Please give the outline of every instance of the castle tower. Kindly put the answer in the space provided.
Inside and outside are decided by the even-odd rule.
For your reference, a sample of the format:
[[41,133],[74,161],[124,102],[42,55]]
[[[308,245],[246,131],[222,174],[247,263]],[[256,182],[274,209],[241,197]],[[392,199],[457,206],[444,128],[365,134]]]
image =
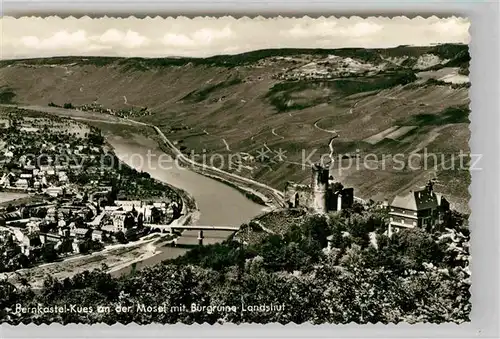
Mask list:
[[327,191],[329,179],[329,169],[325,168],[318,164],[314,164],[312,168],[311,188],[313,197],[312,198],[312,209],[317,213],[327,213]]

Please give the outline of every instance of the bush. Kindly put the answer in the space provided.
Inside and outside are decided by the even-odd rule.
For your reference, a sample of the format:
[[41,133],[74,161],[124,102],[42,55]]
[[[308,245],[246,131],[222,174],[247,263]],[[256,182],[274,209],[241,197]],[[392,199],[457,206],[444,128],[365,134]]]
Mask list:
[[125,244],[129,242],[125,236],[125,235],[122,231],[118,231],[120,232],[115,233],[114,238],[121,244]]

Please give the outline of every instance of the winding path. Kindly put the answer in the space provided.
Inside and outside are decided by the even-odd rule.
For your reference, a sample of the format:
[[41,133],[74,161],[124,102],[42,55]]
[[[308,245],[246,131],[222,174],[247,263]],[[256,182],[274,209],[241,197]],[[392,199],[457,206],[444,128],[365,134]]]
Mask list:
[[276,128],[273,128],[271,132],[272,132],[272,134],[282,139],[286,139],[282,136],[277,134],[276,132]]
[[230,152],[231,150],[228,143],[227,142],[223,137],[222,140],[226,148],[226,150]]
[[325,118],[321,118],[319,119],[314,123],[314,127],[321,131],[326,132],[332,134],[338,134],[336,130],[329,130],[322,128],[317,125],[320,121],[324,119]]
[[141,106],[135,105],[129,103],[126,96],[124,94],[123,98],[124,100],[124,104],[129,106],[134,107],[142,108]]

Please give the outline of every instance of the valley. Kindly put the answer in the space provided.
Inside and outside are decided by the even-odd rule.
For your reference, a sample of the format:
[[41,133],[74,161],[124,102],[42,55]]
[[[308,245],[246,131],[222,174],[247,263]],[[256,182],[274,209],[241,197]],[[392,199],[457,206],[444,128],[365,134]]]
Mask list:
[[[211,164],[283,190],[286,181],[309,182],[310,172],[308,162],[318,161],[321,155],[331,155],[330,140],[334,130],[339,136],[331,144],[337,157],[332,174],[348,186],[355,188],[356,195],[365,199],[382,200],[422,186],[431,178],[437,178],[439,183],[436,189],[446,195],[455,209],[468,213],[470,175],[468,171],[451,165],[458,163],[460,152],[468,153],[469,121],[467,72],[469,58],[467,46],[446,44],[426,47],[402,46],[390,49],[355,49],[321,50],[285,49],[256,51],[242,54],[198,59],[194,58],[156,59],[92,57],[72,57],[0,61],[0,88],[2,103],[15,103],[47,106],[51,102],[61,106],[67,103],[77,106],[96,104],[111,110],[146,109],[149,114],[132,118],[156,126],[187,156],[191,154],[213,156]],[[409,169],[407,165],[399,169],[395,166],[395,155],[401,154],[406,164],[412,154],[422,155],[436,154],[427,168]],[[238,166],[232,166],[217,159],[239,154]],[[417,159],[417,165],[423,165],[423,159]],[[92,116],[96,112],[83,112]]]

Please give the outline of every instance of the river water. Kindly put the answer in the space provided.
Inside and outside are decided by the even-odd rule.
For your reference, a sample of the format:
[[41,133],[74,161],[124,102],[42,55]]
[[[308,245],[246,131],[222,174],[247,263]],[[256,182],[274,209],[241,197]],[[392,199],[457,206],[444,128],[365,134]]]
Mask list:
[[[172,159],[159,149],[155,141],[145,138],[138,137],[134,138],[125,138],[114,135],[107,135],[107,140],[114,149],[115,153],[120,160],[137,170],[149,173],[152,177],[184,190],[194,197],[199,211],[199,217],[191,224],[213,226],[238,226],[249,221],[264,210],[264,206],[255,203],[247,198],[237,190],[218,181],[209,178],[185,168],[176,165]],[[187,248],[173,248],[168,246],[157,248],[161,253],[137,263],[135,268],[139,269],[145,266],[153,265],[167,259],[173,258],[187,251]],[[204,231],[204,244],[210,244],[220,242],[229,237],[232,232],[222,231]],[[198,231],[185,231],[178,240],[178,244],[195,246],[197,243]],[[131,266],[114,272],[114,276],[130,272]]]
[[264,207],[251,201],[237,190],[222,183],[182,167],[176,166],[174,161],[149,140],[145,138],[126,138],[115,136],[111,136],[106,139],[113,146],[116,156],[128,165],[140,171],[148,172],[152,177],[184,190],[193,196],[201,213],[197,225],[214,225],[239,226],[261,212]]

